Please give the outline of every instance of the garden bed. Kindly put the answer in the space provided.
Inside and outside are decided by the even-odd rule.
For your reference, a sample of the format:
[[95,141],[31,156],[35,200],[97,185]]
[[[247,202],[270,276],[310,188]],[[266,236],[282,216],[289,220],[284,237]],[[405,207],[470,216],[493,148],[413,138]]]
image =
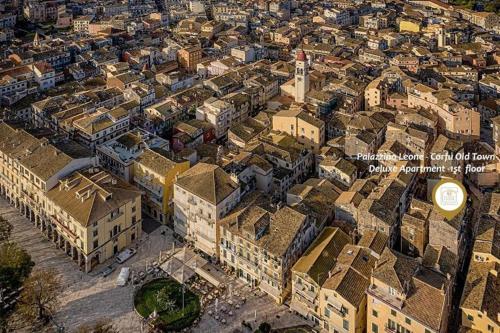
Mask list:
[[178,331],[190,326],[199,317],[200,311],[200,301],[198,296],[192,292],[186,287],[184,289],[184,309],[182,308],[183,304],[182,297],[182,285],[173,279],[161,278],[147,283],[140,288],[136,294],[134,300],[134,305],[136,310],[142,317],[147,318],[156,310],[158,317],[153,321],[153,325],[165,332]]

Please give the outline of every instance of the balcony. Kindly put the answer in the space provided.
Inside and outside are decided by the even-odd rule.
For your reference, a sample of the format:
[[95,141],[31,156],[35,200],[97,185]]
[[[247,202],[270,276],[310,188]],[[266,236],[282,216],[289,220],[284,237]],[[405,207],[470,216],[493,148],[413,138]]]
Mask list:
[[316,306],[315,301],[316,295],[314,295],[311,299],[311,295],[308,295],[306,296],[303,291],[297,289],[294,295],[295,298],[302,303],[306,304],[309,307],[307,308],[314,309]]
[[160,207],[162,207],[163,206],[162,197],[153,192],[146,192],[145,199],[147,201],[151,202]]
[[343,318],[344,316],[345,318],[346,314],[345,309],[341,306],[342,307],[335,306],[330,303],[328,303],[327,306],[328,309],[332,312]]
[[221,248],[225,250],[230,253],[235,254],[233,255],[238,255],[235,248],[223,243],[222,241],[221,243]]
[[78,239],[78,235],[72,231],[67,227],[60,221],[59,221],[57,217],[53,215],[51,215],[50,218],[52,223],[56,225],[60,229],[64,232],[65,235],[73,239],[73,241],[76,241]]
[[152,193],[157,194],[158,191],[158,187],[161,187],[161,184],[157,184],[151,177],[145,176],[141,177],[136,175],[133,179],[134,179],[134,182],[145,190]]
[[22,189],[21,192],[23,194],[23,198],[28,205],[32,208],[39,208],[39,203],[34,200],[34,196],[27,192],[26,190]]
[[254,269],[258,269],[258,262],[255,262],[250,260],[245,257],[238,255],[238,260],[240,264],[244,264],[248,267]]
[[386,323],[385,328],[385,332],[390,333],[397,333],[397,329],[395,328],[390,328]]
[[199,238],[200,238],[208,242],[213,243],[214,241],[214,239],[210,236],[203,233],[198,230],[195,233],[198,239]]
[[280,273],[277,278],[276,276],[275,278],[274,273],[268,269],[266,270],[262,269],[261,272],[262,273],[261,276],[262,279],[267,278],[271,279],[278,283],[279,284],[281,284]]
[[12,183],[9,177],[6,175],[0,172],[0,178],[9,183]]
[[367,293],[373,297],[386,303],[398,309],[401,309],[403,305],[403,300],[395,296],[393,296],[389,294],[383,290],[372,285],[368,288]]

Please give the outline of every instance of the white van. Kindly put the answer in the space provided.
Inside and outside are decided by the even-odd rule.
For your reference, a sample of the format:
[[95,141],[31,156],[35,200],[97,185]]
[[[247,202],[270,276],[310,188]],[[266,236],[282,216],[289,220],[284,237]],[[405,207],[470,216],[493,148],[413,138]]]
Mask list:
[[122,287],[126,285],[130,274],[130,268],[128,267],[122,267],[118,277],[117,276],[116,285]]
[[134,249],[125,249],[125,250],[118,254],[116,258],[116,262],[117,262],[120,264],[124,263],[126,261],[136,254],[137,251]]

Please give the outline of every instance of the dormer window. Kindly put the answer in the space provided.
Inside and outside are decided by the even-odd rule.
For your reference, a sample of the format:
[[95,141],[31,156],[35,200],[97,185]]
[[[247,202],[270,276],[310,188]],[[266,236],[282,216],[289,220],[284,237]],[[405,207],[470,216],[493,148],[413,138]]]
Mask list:
[[117,216],[118,216],[120,211],[118,210],[120,209],[117,209],[112,212],[111,213],[111,219],[113,219]]

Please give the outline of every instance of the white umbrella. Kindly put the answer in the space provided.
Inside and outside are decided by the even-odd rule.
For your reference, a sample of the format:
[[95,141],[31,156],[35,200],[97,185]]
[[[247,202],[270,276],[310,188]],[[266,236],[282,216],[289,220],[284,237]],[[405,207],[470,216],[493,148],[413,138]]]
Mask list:
[[184,263],[186,263],[192,258],[196,256],[196,255],[192,250],[187,248],[188,247],[184,247],[183,249],[175,254],[174,257],[178,259]]
[[184,264],[187,266],[194,270],[195,270],[198,268],[200,268],[207,264],[207,261],[201,257],[197,255],[196,255],[192,257]]
[[188,280],[195,274],[194,270],[193,270],[188,267],[184,265],[182,265],[179,269],[174,272],[171,276],[180,283],[182,284],[186,282]]
[[180,269],[183,265],[183,263],[177,259],[175,258],[171,258],[160,266],[160,268],[168,274],[172,276],[174,272]]

